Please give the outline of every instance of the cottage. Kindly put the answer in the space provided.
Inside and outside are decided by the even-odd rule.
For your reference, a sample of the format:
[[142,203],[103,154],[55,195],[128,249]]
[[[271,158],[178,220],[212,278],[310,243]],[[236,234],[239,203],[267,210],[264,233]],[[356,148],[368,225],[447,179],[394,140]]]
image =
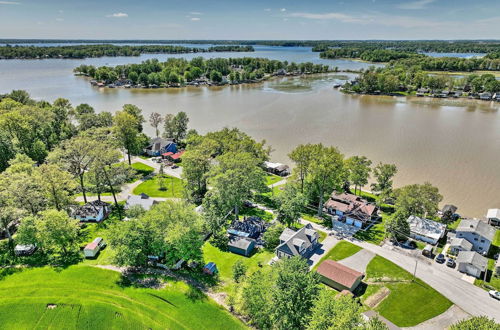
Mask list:
[[37,249],[36,245],[32,244],[27,244],[29,245],[16,245],[14,249],[14,254],[17,256],[29,256],[33,254],[36,250]]
[[150,143],[147,147],[143,149],[144,153],[150,156],[159,156],[164,153],[169,152],[176,153],[177,151],[177,146],[175,142],[171,139],[166,139],[158,137],[153,139],[152,139]]
[[100,222],[108,217],[108,216],[111,211],[111,204],[101,201],[95,200],[77,208],[73,213],[73,217],[78,220],[82,222]]
[[324,205],[324,211],[330,214],[339,216],[340,220],[345,222],[347,224],[360,228],[365,228],[372,222],[378,219],[378,207],[374,204],[370,203],[358,196],[348,193],[343,193],[339,194],[333,191],[328,201]]
[[353,292],[361,282],[363,274],[355,270],[343,265],[338,262],[331,260],[326,260],[321,263],[317,269],[317,272],[320,276],[321,281],[327,285],[339,291],[348,290],[349,292]]
[[279,163],[266,162],[268,161],[264,162],[264,167],[267,172],[273,174],[278,175],[284,177],[290,175],[290,169],[288,165],[286,165]]
[[450,243],[450,254],[454,255],[458,255],[459,252],[464,251],[471,251],[473,247],[472,243],[463,238],[453,238]]
[[287,227],[283,232],[280,237],[280,243],[276,249],[276,255],[280,258],[289,258],[295,256],[301,256],[307,259],[310,255],[316,248],[319,244],[319,234],[313,228],[310,224],[308,224],[297,231],[295,231]]
[[206,274],[210,275],[214,275],[218,273],[218,270],[216,264],[213,262],[208,262],[203,268],[203,272]]
[[233,253],[245,256],[247,257],[251,255],[255,247],[255,241],[251,239],[235,237],[235,238],[231,239],[228,244],[228,250]]
[[409,224],[410,230],[410,237],[428,243],[432,244],[436,244],[445,235],[446,229],[446,225],[435,221],[419,217],[412,215],[406,220]]
[[473,245],[472,251],[476,251],[480,253],[487,253],[493,240],[495,236],[496,230],[486,222],[478,219],[463,219],[460,223],[456,230],[456,238],[464,238],[468,241]]
[[159,202],[151,198],[146,194],[144,193],[139,194],[141,195],[128,195],[126,203],[124,207],[126,211],[127,210],[134,206],[140,206],[146,211],[150,210],[152,206],[158,203]]
[[461,251],[458,255],[456,262],[458,266],[459,271],[475,277],[480,278],[482,273],[487,270],[488,259],[473,251]]
[[106,243],[104,241],[101,237],[97,237],[94,241],[86,245],[83,251],[84,253],[85,258],[95,258],[101,249],[105,247]]
[[237,220],[233,221],[233,222],[228,230],[228,233],[233,236],[244,238],[250,238],[257,239],[266,229],[266,224],[261,218],[257,217],[249,217],[242,220]]
[[486,218],[488,219],[488,223],[493,226],[500,226],[500,209],[489,209],[487,213]]

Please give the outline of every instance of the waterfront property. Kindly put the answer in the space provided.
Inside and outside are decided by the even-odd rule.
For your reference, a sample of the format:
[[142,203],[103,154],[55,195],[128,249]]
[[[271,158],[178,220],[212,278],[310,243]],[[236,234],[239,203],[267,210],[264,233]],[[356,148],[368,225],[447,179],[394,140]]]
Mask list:
[[175,142],[171,139],[166,139],[158,137],[155,137],[157,138],[152,139],[149,145],[145,148],[143,149],[144,153],[150,156],[159,156],[164,153],[169,152],[176,153],[177,151],[177,146]]
[[451,255],[458,255],[459,252],[464,251],[471,251],[473,247],[472,243],[471,243],[467,240],[464,238],[460,238],[454,237],[456,238],[451,239],[449,251]]
[[339,263],[333,260],[328,259],[322,262],[319,266],[316,271],[320,276],[321,281],[325,284],[339,291],[347,290],[353,292],[358,286],[360,284],[363,277],[363,274],[357,271]]
[[500,226],[500,209],[489,209],[487,213],[486,218],[488,219],[488,223],[493,226]]
[[348,193],[340,193],[333,192],[328,200],[324,205],[324,211],[330,214],[339,216],[341,221],[343,221],[347,224],[360,228],[365,228],[370,224],[378,219],[378,207],[374,204],[367,201],[356,195]]
[[309,257],[319,244],[319,235],[309,223],[307,225],[296,231],[286,227],[280,237],[280,243],[276,249],[276,255],[280,258],[290,258],[294,256],[300,256],[308,259]]
[[457,269],[462,272],[474,277],[479,278],[481,277],[482,273],[486,271],[488,264],[488,259],[482,256],[478,253],[473,251],[460,251],[456,259],[456,262],[458,266]]
[[111,204],[102,201],[96,200],[83,205],[78,207],[74,210],[72,214],[74,218],[82,222],[100,222],[107,218],[111,211]]
[[428,243],[435,245],[445,235],[446,231],[446,225],[435,221],[419,217],[412,215],[406,220],[409,224],[410,230],[410,236],[415,239]]
[[264,167],[267,172],[273,174],[283,177],[290,175],[290,169],[288,165],[283,164],[279,163],[275,163],[266,161],[265,163],[264,161]]
[[464,238],[472,244],[472,251],[476,251],[480,253],[487,253],[493,241],[495,236],[496,230],[486,222],[478,219],[463,219],[460,223],[456,230],[456,238]]

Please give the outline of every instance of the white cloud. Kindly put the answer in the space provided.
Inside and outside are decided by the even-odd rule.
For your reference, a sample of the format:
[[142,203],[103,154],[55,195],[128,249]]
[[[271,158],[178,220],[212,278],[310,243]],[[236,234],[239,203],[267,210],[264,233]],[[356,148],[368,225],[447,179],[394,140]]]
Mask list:
[[127,13],[117,12],[119,13],[115,13],[108,15],[106,15],[106,17],[115,18],[127,18],[128,16],[128,14]]
[[204,13],[200,12],[192,11],[194,12],[190,12],[189,14],[194,15],[204,15],[202,14]]
[[332,12],[328,13],[302,13],[298,12],[300,13],[292,13],[288,16],[292,17],[296,17],[309,19],[320,20],[330,20],[332,19],[337,20],[348,23],[357,23],[362,22],[362,19],[349,15],[341,13]]
[[286,12],[286,8],[281,8],[280,11],[282,12]]
[[0,1],[0,5],[18,5],[22,4],[20,2],[10,1]]
[[424,9],[427,5],[432,3],[436,1],[437,0],[419,0],[415,1],[404,3],[399,4],[397,7],[401,9],[415,10]]
[[192,16],[191,21],[199,21],[202,19],[198,17],[193,17]]

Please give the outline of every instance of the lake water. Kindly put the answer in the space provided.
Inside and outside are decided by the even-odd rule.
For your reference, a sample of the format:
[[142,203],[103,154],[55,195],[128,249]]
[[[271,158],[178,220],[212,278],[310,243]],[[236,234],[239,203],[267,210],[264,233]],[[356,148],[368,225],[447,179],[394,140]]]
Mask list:
[[318,54],[305,47],[283,47],[256,46],[256,53],[219,53],[164,55],[143,55],[139,57],[125,57],[76,60],[0,60],[0,94],[15,89],[26,89],[34,98],[52,101],[58,97],[68,98],[73,104],[88,103],[100,111],[115,111],[128,102],[142,107],[146,117],[153,111],[164,114],[186,111],[190,118],[190,126],[202,133],[228,126],[236,126],[258,139],[266,139],[273,148],[272,160],[290,163],[286,155],[299,143],[317,142],[337,146],[346,156],[365,155],[376,163],[380,161],[398,164],[399,171],[395,180],[395,185],[430,182],[439,187],[446,203],[456,204],[461,214],[471,216],[483,216],[488,208],[500,207],[500,119],[498,103],[466,100],[440,100],[420,98],[345,95],[331,88],[333,84],[347,77],[340,75],[319,75],[314,77],[277,79],[258,84],[207,88],[158,89],[154,90],[99,89],[91,87],[86,78],[72,76],[72,69],[80,64],[113,65],[142,61],[149,58],[164,60],[169,57],[230,57],[253,56],[300,62],[309,61],[337,66],[342,69],[366,68],[368,64],[356,61],[319,59]]

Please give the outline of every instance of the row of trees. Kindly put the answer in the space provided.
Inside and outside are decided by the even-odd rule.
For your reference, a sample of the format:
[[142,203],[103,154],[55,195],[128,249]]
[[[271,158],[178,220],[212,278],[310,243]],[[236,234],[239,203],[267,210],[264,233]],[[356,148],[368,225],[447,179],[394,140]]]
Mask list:
[[309,62],[299,64],[261,58],[221,58],[205,59],[201,57],[197,57],[190,60],[169,58],[166,62],[160,62],[156,59],[148,60],[138,64],[121,65],[114,67],[96,67],[88,65],[82,65],[74,69],[74,72],[86,75],[100,81],[111,83],[119,81],[128,81],[134,84],[140,84],[144,85],[179,84],[199,79],[206,79],[214,83],[221,83],[224,76],[229,76],[230,82],[235,83],[260,79],[267,74],[274,74],[280,70],[296,73],[314,73],[329,72],[329,67],[325,65],[315,64]]
[[500,91],[500,82],[491,74],[481,74],[483,75],[471,74],[462,78],[458,78],[449,76],[429,74],[417,67],[413,67],[407,68],[400,65],[383,68],[376,68],[372,67],[361,73],[355,81],[344,86],[346,91],[351,91],[357,93],[372,93],[377,92],[386,93],[411,92],[423,87],[436,91],[440,91],[446,89],[451,91],[455,89],[459,89],[468,92],[477,93],[485,91],[495,93]]
[[0,59],[33,59],[56,58],[77,58],[79,59],[86,58],[126,56],[138,56],[145,53],[160,54],[197,53],[208,52],[254,52],[253,46],[226,45],[222,45],[205,48],[199,48],[187,47],[176,45],[136,45],[132,46],[128,45],[98,44],[89,44],[87,45],[55,46],[32,46],[8,45],[0,47]]
[[376,62],[387,62],[400,59],[412,57],[419,57],[424,55],[412,53],[404,52],[396,50],[388,49],[374,49],[352,48],[336,48],[323,51],[322,50],[319,57],[328,59],[347,58],[351,58],[360,59],[365,61]]

